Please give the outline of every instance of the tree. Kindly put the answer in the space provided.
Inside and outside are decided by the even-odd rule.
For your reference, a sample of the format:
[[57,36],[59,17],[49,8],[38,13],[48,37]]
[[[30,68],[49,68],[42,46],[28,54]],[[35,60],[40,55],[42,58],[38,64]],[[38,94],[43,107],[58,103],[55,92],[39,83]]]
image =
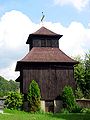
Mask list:
[[72,88],[69,86],[65,86],[62,93],[62,101],[63,99],[64,107],[70,112],[72,112],[76,107],[77,106],[74,94]]
[[84,97],[86,98],[90,98],[90,50],[87,54],[86,52],[85,59],[81,59],[81,57],[77,57],[75,58],[78,62],[79,60],[79,64],[75,65],[74,72],[75,79],[77,83],[77,90],[80,90],[76,92],[80,92],[83,93]]
[[16,90],[17,92],[19,88],[19,84],[16,82],[12,80],[7,81],[9,82],[10,87],[10,91],[16,92]]
[[81,99],[85,96],[84,95],[79,87],[77,87],[77,89],[75,91],[75,96],[77,99]]
[[33,112],[39,111],[40,109],[40,97],[41,99],[40,91],[39,87],[35,80],[32,80],[32,81],[29,87],[28,94],[28,99],[30,107],[30,111]]
[[0,96],[3,97],[1,96],[6,96],[10,88],[10,87],[7,80],[5,80],[1,75],[0,77]]
[[87,98],[90,98],[90,50],[85,56],[85,77],[84,75],[86,84],[85,86],[86,90],[85,93],[84,93]]
[[1,76],[0,77],[0,97],[7,96],[10,91],[14,91],[12,92],[18,91],[19,87],[19,84],[12,80],[9,81],[4,78]]
[[5,106],[6,104],[7,108],[12,109],[18,109],[16,110],[21,109],[23,102],[23,97],[20,93],[14,92],[9,92],[9,93],[5,101]]
[[74,68],[74,75],[77,85],[77,89],[81,90],[81,91],[83,94],[86,88],[85,87],[86,82],[85,84],[85,77],[84,79],[85,74],[85,71],[84,60],[80,58],[82,57],[78,56],[74,58],[76,59],[75,60],[79,61],[79,64],[76,64]]

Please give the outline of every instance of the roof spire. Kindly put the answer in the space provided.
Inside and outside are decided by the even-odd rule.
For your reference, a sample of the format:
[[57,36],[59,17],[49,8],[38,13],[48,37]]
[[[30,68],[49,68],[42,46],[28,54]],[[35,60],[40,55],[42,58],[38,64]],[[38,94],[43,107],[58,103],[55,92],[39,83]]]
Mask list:
[[41,22],[43,26],[43,21],[45,17],[45,16],[42,11],[42,15]]

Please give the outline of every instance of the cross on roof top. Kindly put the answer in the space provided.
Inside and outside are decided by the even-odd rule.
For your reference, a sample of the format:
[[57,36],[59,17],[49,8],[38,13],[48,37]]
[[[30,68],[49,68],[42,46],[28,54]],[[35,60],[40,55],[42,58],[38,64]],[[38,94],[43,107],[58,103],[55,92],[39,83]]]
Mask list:
[[45,17],[45,16],[42,11],[42,16],[41,20],[42,24]]

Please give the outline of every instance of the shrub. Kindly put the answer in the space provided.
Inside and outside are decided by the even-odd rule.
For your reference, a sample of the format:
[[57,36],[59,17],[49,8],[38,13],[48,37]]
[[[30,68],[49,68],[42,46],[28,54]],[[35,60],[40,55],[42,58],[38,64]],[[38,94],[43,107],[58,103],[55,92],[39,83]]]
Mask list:
[[76,103],[75,96],[74,96],[72,88],[69,86],[65,86],[63,90],[62,97],[63,103],[65,108],[70,112],[72,112],[72,110],[76,108],[77,104]]
[[20,93],[14,92],[9,92],[9,93],[5,101],[5,106],[6,104],[7,108],[12,109],[18,109],[16,110],[21,109],[23,102],[23,97]]
[[90,113],[90,108],[83,108],[81,111],[81,113]]
[[60,113],[63,113],[68,114],[69,112],[66,108],[62,108],[64,109],[61,109]]
[[82,108],[80,106],[76,105],[72,110],[71,112],[74,113],[81,113]]
[[38,85],[35,80],[32,80],[32,81],[29,87],[28,94],[28,99],[30,107],[30,111],[33,112],[39,111],[40,109],[40,98],[41,98],[40,94],[40,90]]

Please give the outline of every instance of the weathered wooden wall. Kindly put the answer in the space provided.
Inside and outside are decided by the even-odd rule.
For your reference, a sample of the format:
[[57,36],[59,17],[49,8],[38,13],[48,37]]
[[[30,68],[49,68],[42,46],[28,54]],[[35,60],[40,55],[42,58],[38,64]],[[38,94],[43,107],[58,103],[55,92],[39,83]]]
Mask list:
[[47,39],[43,38],[41,39],[33,39],[31,42],[31,44],[29,44],[29,48],[31,51],[32,47],[55,47],[59,48],[59,40],[55,39],[51,39],[47,38],[49,39],[45,38]]
[[25,67],[27,68],[23,69],[23,93],[26,94],[27,94],[29,85],[32,80],[36,80],[37,84],[38,83],[41,90],[41,93],[42,99],[49,100],[59,99],[58,98],[59,94],[60,96],[60,92],[62,92],[63,87],[66,85],[72,85],[70,86],[75,87],[75,82],[73,76],[73,67],[69,67],[63,66],[64,67],[50,66],[44,67],[46,66],[42,67],[37,68],[39,67],[37,67],[33,68],[35,67],[28,68],[30,67]]

